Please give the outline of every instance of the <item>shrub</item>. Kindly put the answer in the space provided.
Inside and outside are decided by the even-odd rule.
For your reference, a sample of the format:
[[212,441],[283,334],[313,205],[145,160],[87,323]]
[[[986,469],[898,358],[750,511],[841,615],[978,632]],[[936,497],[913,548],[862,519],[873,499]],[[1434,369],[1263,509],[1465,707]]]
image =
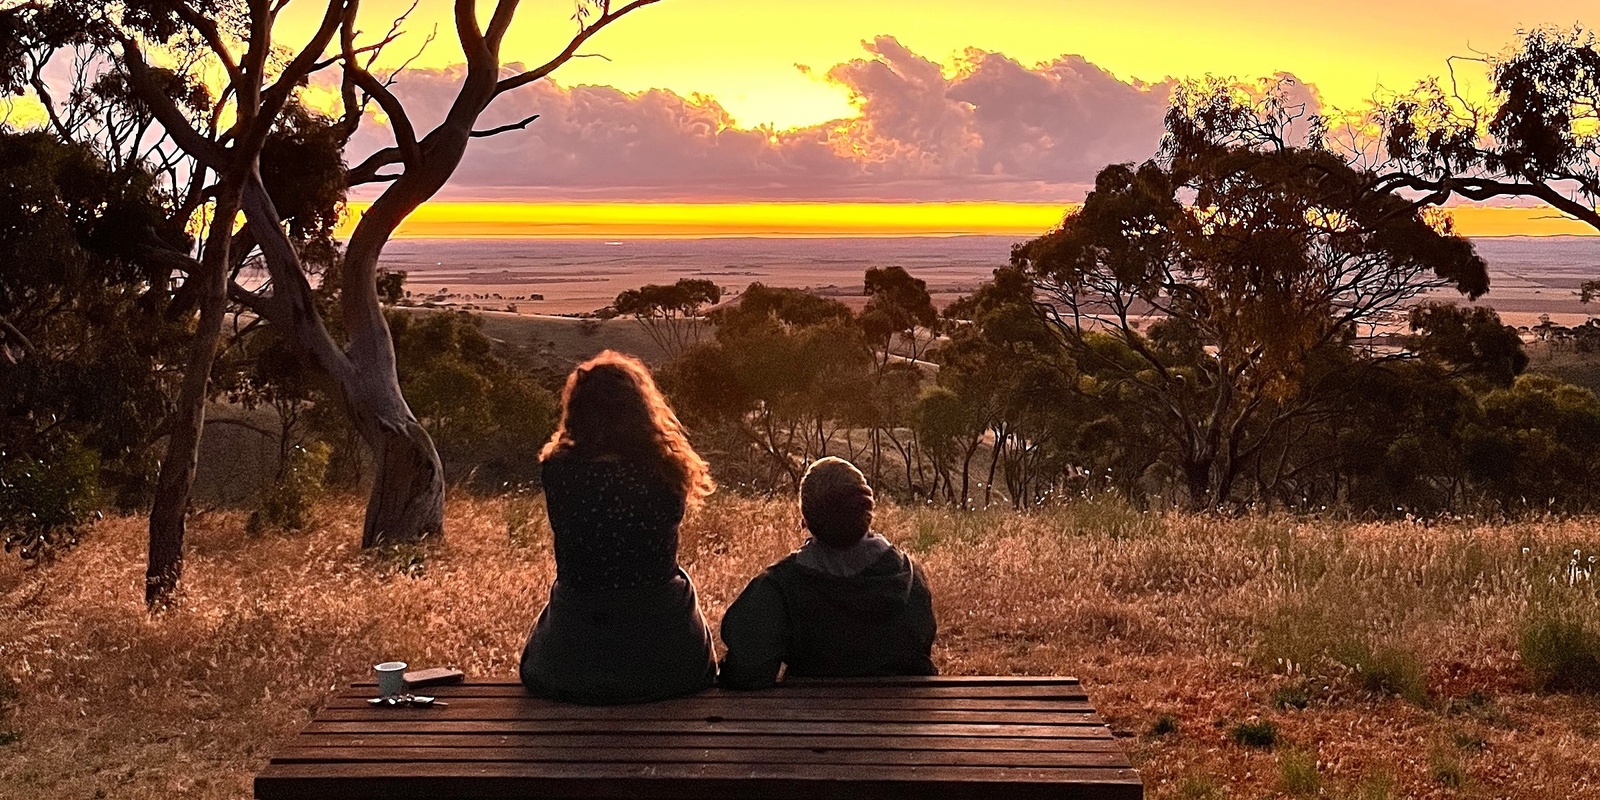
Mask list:
[[1315,754],[1300,750],[1290,750],[1280,755],[1279,760],[1280,778],[1285,791],[1294,796],[1315,796],[1321,791],[1321,781]]
[[251,527],[254,533],[266,528],[282,530],[303,530],[310,526],[312,508],[324,496],[331,448],[322,442],[313,442],[305,446],[296,446],[290,455],[281,478],[262,490],[259,512],[251,517]]
[[1278,686],[1272,692],[1270,697],[1271,705],[1280,710],[1294,709],[1303,710],[1311,704],[1311,688],[1307,680],[1302,680]]
[[1270,749],[1278,743],[1278,730],[1276,724],[1269,720],[1254,720],[1238,724],[1231,730],[1231,738],[1237,743],[1243,746]]
[[1171,714],[1161,714],[1156,719],[1150,728],[1149,735],[1153,737],[1159,737],[1176,734],[1180,728],[1177,718]]
[[16,551],[25,560],[45,559],[76,544],[79,539],[80,526],[95,513],[99,492],[98,475],[100,463],[96,454],[71,437],[55,437],[45,442],[36,444],[29,453],[9,453],[0,448],[0,528],[6,553]]
[[1398,646],[1386,645],[1372,648],[1361,642],[1354,642],[1346,646],[1337,656],[1338,660],[1351,669],[1357,686],[1367,691],[1383,695],[1396,695],[1419,705],[1427,705],[1429,696],[1424,667],[1420,658],[1411,651]]
[[544,504],[529,494],[520,491],[506,500],[505,513],[507,534],[513,544],[520,547],[526,547],[536,543],[547,528],[547,518]]
[[1571,692],[1600,692],[1600,632],[1575,619],[1547,617],[1533,619],[1526,623],[1520,636],[1519,651],[1524,664],[1529,671],[1534,688],[1540,691]]

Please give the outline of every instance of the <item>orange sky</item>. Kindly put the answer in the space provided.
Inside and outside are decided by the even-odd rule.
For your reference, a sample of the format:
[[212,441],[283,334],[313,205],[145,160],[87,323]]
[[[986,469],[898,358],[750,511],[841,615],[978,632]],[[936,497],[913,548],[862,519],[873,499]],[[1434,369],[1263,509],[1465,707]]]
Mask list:
[[[1571,25],[1599,15],[1589,0],[1410,2],[1354,0],[1336,4],[1268,4],[1238,0],[1130,0],[1120,3],[1068,0],[807,0],[798,3],[739,0],[664,0],[607,29],[585,49],[606,57],[575,60],[556,75],[561,86],[592,84],[638,93],[658,87],[685,98],[709,97],[730,114],[734,128],[800,129],[862,114],[848,88],[823,76],[830,67],[863,57],[863,42],[888,34],[918,56],[942,62],[951,75],[969,47],[1002,54],[1029,66],[1074,53],[1125,81],[1148,82],[1213,74],[1249,79],[1286,71],[1313,85],[1327,105],[1355,108],[1381,90],[1405,90],[1421,78],[1445,72],[1448,57],[1503,50],[1521,28],[1545,24]],[[904,198],[904,194],[853,187],[850,202],[772,202],[773,196],[699,192],[693,181],[678,181],[670,196],[657,187],[639,203],[430,202],[401,231],[409,236],[595,236],[1032,234],[1060,219],[1061,202],[985,202],[982,185],[963,181],[965,203],[873,202],[873,197]],[[573,28],[571,0],[525,0],[503,50],[505,61],[541,62],[566,40]],[[387,52],[391,63],[412,56],[435,25],[439,34],[414,62],[418,68],[443,68],[460,62],[446,0],[421,0],[402,37]],[[1469,235],[1595,233],[1545,209],[1458,209],[1458,229]],[[279,42],[294,42],[306,36],[320,5],[312,0],[296,0],[288,6]],[[412,0],[364,0],[363,28],[375,37]],[[495,197],[467,186],[462,169],[443,197]],[[1463,65],[1468,94],[1481,86],[1469,65]],[[532,199],[561,195],[535,185],[524,195]],[[13,122],[28,120],[26,107],[13,110]],[[480,2],[485,19],[493,2]]]
[[[663,0],[601,34],[587,50],[607,56],[573,62],[559,73],[560,82],[606,84],[630,91],[659,88],[714,96],[744,127],[770,123],[781,128],[813,124],[854,113],[841,89],[795,67],[803,64],[819,70],[861,55],[860,42],[891,34],[917,52],[952,63],[969,46],[1001,52],[1028,64],[1076,53],[1122,77],[1150,81],[1210,73],[1248,78],[1287,70],[1318,86],[1329,103],[1358,104],[1380,86],[1403,90],[1422,77],[1443,73],[1446,58],[1502,49],[1520,28],[1546,24],[1570,25],[1597,16],[1592,0],[1454,0],[1444,3],[1409,0],[1348,0],[1342,3],[1262,3],[1257,0],[1129,0],[1113,3],[1100,0],[806,0],[799,2],[736,0]],[[526,0],[503,50],[505,60],[543,61],[572,30],[570,0]],[[412,54],[436,23],[441,34],[416,62],[420,67],[459,63],[446,0],[422,0],[408,27],[413,33],[390,50],[396,59]],[[362,13],[368,30],[381,31],[412,0],[365,0]],[[286,12],[303,32],[318,11],[316,2],[297,0]],[[480,2],[485,18],[493,3]]]
[[[1522,27],[1544,24],[1572,25],[1595,13],[1592,1],[1562,0],[1431,3],[1357,0],[1341,3],[1267,5],[1243,0],[1132,0],[1120,3],[1061,0],[913,0],[766,2],[743,0],[664,0],[607,30],[586,49],[606,57],[576,60],[557,74],[561,85],[604,84],[632,93],[659,87],[683,96],[708,95],[729,112],[738,127],[798,128],[858,115],[845,88],[820,76],[830,67],[862,56],[862,42],[884,33],[952,70],[968,47],[1003,53],[1027,65],[1076,53],[1125,80],[1147,81],[1215,74],[1249,78],[1287,71],[1314,85],[1328,104],[1354,108],[1382,89],[1403,90],[1422,78],[1444,72],[1448,57],[1503,49]],[[1034,234],[1060,218],[1056,203],[605,203],[434,203],[422,209],[401,232],[410,236],[856,235],[969,233]],[[541,61],[570,35],[572,2],[528,0],[504,47],[505,60]],[[1593,233],[1585,227],[1538,210],[1461,210],[1457,226],[1468,235]],[[423,68],[459,63],[445,0],[422,0],[408,27],[413,32],[390,49],[394,59],[411,56],[435,24],[441,33],[414,63]],[[382,30],[411,0],[365,0],[363,13],[370,31]],[[289,8],[304,28],[318,4],[300,0]],[[485,18],[493,3],[480,2]]]
[[[398,231],[397,238],[473,238],[516,237],[586,238],[760,236],[821,236],[970,235],[1035,236],[1058,223],[1066,208],[1050,204],[960,202],[952,203],[685,203],[663,202],[643,204],[599,203],[503,203],[434,201],[418,209]],[[1543,208],[1453,208],[1457,230],[1465,236],[1554,235],[1597,235],[1593,228]],[[343,230],[345,234],[366,205],[351,202]]]

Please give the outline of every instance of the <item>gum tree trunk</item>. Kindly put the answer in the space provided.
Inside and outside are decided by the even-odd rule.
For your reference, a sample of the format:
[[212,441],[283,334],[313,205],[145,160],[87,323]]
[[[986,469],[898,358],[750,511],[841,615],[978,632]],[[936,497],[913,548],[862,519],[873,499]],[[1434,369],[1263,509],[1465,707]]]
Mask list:
[[149,542],[145,592],[145,603],[154,609],[169,602],[182,576],[185,523],[205,420],[205,407],[209,377],[220,346],[227,305],[226,271],[232,234],[231,225],[219,221],[235,218],[238,211],[237,190],[219,192],[218,205],[199,268],[186,279],[200,282],[200,319],[190,348],[166,450],[160,466],[149,524]]

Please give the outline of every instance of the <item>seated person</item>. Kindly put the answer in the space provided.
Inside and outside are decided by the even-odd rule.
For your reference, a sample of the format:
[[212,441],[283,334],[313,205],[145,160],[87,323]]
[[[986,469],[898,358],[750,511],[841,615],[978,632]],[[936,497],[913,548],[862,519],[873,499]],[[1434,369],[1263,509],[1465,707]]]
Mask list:
[[707,466],[690,445],[680,423],[643,364],[633,358],[607,350],[571,373],[564,391],[559,428],[541,453],[543,486],[554,543],[556,578],[523,652],[520,667],[521,681],[536,695],[574,703],[607,704],[651,701],[694,693],[712,685],[715,673],[714,645],[689,577],[678,563],[679,526],[684,516],[715,489]]
[[929,591],[920,570],[909,557],[881,536],[870,532],[874,496],[863,474],[848,461],[828,456],[812,464],[801,481],[800,511],[810,536],[803,546],[753,579],[726,612],[720,629],[728,653],[721,667],[721,684],[734,688],[762,688],[775,684],[784,665],[786,677],[845,677],[937,674],[929,654],[937,630]]

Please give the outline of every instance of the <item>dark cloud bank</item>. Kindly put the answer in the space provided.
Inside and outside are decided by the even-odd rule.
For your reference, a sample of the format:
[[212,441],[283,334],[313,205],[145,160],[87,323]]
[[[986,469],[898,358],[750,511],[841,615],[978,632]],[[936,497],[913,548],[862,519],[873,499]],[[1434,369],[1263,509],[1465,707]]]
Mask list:
[[[500,97],[481,123],[487,128],[538,113],[541,118],[524,130],[475,141],[447,191],[447,197],[508,200],[643,199],[805,200],[809,199],[1066,201],[1079,199],[1097,171],[1110,162],[1141,160],[1154,153],[1172,83],[1125,82],[1076,55],[1029,68],[999,53],[969,50],[953,76],[888,36],[864,44],[867,56],[829,68],[824,77],[848,91],[861,116],[791,131],[739,129],[715,99],[656,90],[631,95],[606,86],[562,87],[546,80]],[[396,87],[420,128],[437,121],[455,93],[460,70],[406,72]],[[360,154],[390,143],[387,129],[368,124],[353,150]]]

